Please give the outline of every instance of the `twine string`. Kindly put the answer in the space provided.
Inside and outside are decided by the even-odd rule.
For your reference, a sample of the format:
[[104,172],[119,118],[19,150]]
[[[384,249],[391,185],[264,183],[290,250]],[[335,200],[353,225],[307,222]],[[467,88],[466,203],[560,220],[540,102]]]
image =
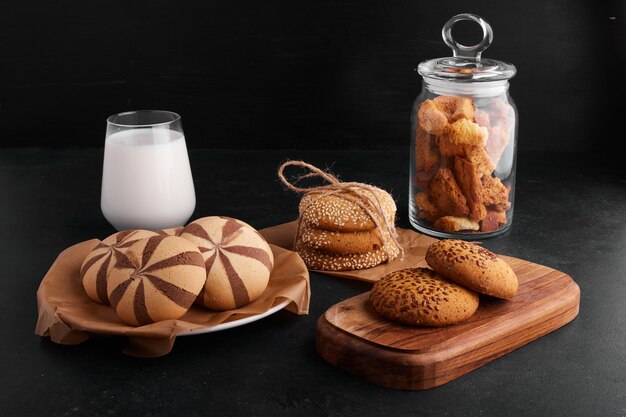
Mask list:
[[[334,195],[340,198],[353,203],[364,210],[374,222],[377,229],[380,233],[383,244],[383,248],[389,259],[395,258],[394,247],[402,257],[404,252],[399,242],[394,223],[385,214],[382,203],[376,192],[377,188],[369,184],[354,182],[341,182],[338,178],[331,174],[303,161],[287,161],[279,167],[277,174],[282,183],[291,190],[298,193],[307,194],[315,193],[325,197]],[[285,168],[291,166],[307,169],[309,172],[296,177],[291,182],[284,174]],[[324,185],[307,187],[298,187],[297,183],[305,179],[319,177],[328,184]],[[299,208],[302,214],[317,199],[310,199]],[[300,228],[301,216],[299,216],[298,233]]]

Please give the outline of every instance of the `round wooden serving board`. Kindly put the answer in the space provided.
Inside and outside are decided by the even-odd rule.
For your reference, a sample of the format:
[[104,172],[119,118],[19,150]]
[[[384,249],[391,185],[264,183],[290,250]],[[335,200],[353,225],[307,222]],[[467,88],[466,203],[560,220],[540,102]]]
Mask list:
[[510,300],[501,300],[481,295],[479,308],[469,321],[457,325],[439,328],[412,327],[390,322],[376,315],[368,300],[369,292],[343,301],[331,307],[317,321],[316,350],[325,360],[342,369],[374,383],[395,389],[422,390],[442,385],[467,373],[551,332],[573,320],[579,312],[580,291],[578,286],[569,275],[551,268],[515,258],[503,257],[516,272],[520,284],[518,294]]

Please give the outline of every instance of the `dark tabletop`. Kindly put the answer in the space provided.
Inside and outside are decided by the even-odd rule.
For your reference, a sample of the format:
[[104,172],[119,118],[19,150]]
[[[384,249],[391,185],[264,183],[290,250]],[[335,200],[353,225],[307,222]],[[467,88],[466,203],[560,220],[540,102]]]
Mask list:
[[[580,314],[573,322],[466,375],[440,387],[420,392],[397,391],[371,384],[327,364],[315,351],[315,322],[333,304],[368,290],[369,284],[311,274],[312,295],[309,316],[300,316],[284,311],[244,326],[209,334],[178,338],[171,353],[158,359],[139,359],[121,354],[127,340],[120,337],[96,337],[76,346],[58,345],[33,333],[37,315],[36,293],[38,285],[57,255],[66,247],[91,238],[104,238],[114,231],[103,217],[99,207],[102,149],[0,149],[0,213],[1,247],[0,310],[5,325],[0,346],[0,416],[98,416],[113,415],[180,416],[220,415],[229,416],[409,416],[626,416],[626,177],[623,154],[563,154],[529,153],[519,155],[514,225],[508,235],[484,241],[485,248],[559,269],[572,276],[581,288]],[[390,191],[398,201],[398,226],[407,227],[408,151],[239,151],[190,150],[197,197],[195,217],[225,215],[242,219],[259,229],[295,219],[299,196],[285,190],[276,177],[276,168],[287,159],[302,159],[320,167],[328,167],[343,179],[372,183]]]

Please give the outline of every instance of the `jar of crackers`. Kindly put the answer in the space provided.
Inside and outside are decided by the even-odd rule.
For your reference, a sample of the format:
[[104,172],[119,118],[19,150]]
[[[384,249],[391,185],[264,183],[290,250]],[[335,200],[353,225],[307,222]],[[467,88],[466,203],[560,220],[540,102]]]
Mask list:
[[[482,58],[481,53],[492,43],[493,33],[489,24],[477,15],[461,14],[450,19],[442,28],[442,36],[446,44],[452,48],[453,56],[420,62],[417,70],[422,77],[422,89],[413,106],[411,120],[409,215],[410,222],[418,231],[441,238],[481,239],[504,233],[512,224],[514,201],[517,133],[517,111],[509,93],[509,80],[516,74],[516,68],[510,63]],[[479,24],[484,32],[482,42],[472,46],[461,45],[452,38],[452,26],[462,20],[470,20]]]

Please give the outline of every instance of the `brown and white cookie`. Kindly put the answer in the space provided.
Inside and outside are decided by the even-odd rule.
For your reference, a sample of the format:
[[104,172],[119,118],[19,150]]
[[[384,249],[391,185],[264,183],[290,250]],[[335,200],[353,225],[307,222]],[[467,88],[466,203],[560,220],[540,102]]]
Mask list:
[[299,240],[305,245],[310,248],[338,254],[345,254],[371,252],[381,248],[383,245],[380,234],[377,229],[357,232],[338,232],[313,228],[303,222],[300,226],[299,235]]
[[460,240],[449,239],[436,242],[430,245],[426,253],[425,259],[429,266],[448,279],[459,284],[484,294],[506,299],[513,297],[518,291],[518,280],[513,270],[504,260],[492,252],[476,244]]
[[429,268],[410,268],[392,272],[375,283],[370,294],[370,300],[377,314],[390,320],[409,325],[435,327],[445,326],[460,323],[470,318],[475,312],[479,304],[478,295],[472,291],[449,281]]
[[[299,209],[301,220],[314,228],[344,232],[350,232],[370,230],[375,228],[376,224],[369,214],[357,203],[350,200],[359,199],[356,194],[347,190],[328,195],[313,192],[305,194],[300,201]],[[391,195],[387,192],[379,188],[374,188],[374,191],[365,190],[359,191],[368,196],[374,202],[379,202],[384,215],[391,224],[395,223],[396,205]],[[370,208],[372,212],[376,212],[376,204],[364,202]]]
[[159,235],[153,237],[137,240],[118,254],[108,278],[108,298],[118,316],[128,324],[136,326],[171,319],[178,319],[186,313],[197,297],[204,284],[206,277],[203,258],[198,248],[192,243],[182,238],[174,236]]
[[146,230],[128,230],[115,233],[102,240],[87,256],[82,263],[80,272],[81,280],[86,294],[94,301],[105,304],[109,304],[107,292],[107,277],[114,264],[119,251],[131,245],[137,240],[159,235],[160,233]]
[[180,233],[181,237],[193,243],[199,248],[203,258],[206,270],[206,282],[198,298],[199,304],[211,309],[220,311],[234,309],[246,305],[258,298],[267,287],[274,263],[274,258],[270,247],[263,237],[251,226],[240,220],[227,217],[210,216],[198,219],[187,225]]
[[183,228],[183,226],[175,226],[177,227],[166,228],[168,229],[163,229],[157,232],[160,234],[172,236],[177,236],[179,235]]
[[[388,261],[389,257],[385,251],[381,248],[369,252],[345,254],[343,255],[310,248],[297,239],[295,243],[294,249],[304,261],[308,268],[317,270],[330,271],[341,271],[367,269],[378,265]],[[399,255],[399,251],[392,250],[392,259]]]

